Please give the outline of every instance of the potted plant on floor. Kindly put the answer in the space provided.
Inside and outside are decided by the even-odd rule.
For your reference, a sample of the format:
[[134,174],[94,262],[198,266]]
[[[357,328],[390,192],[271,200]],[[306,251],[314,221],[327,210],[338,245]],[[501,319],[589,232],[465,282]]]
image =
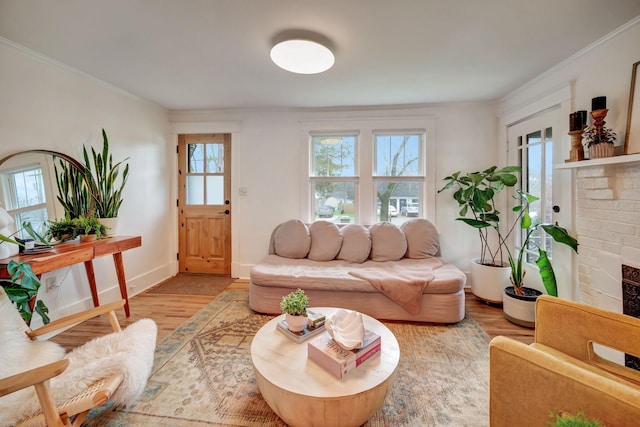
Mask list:
[[495,197],[507,187],[516,186],[521,168],[516,166],[509,166],[499,169],[496,165],[485,170],[466,173],[456,172],[444,178],[446,185],[438,193],[454,188],[453,197],[460,209],[457,220],[477,229],[480,241],[480,257],[472,260],[471,265],[471,292],[482,300],[500,303],[503,297],[503,288],[509,284],[509,266],[506,260],[508,254],[505,250],[506,242],[501,233],[500,220],[501,214],[497,207]]
[[308,322],[306,309],[307,309],[309,302],[308,297],[302,289],[298,288],[297,290],[283,297],[280,303],[280,309],[286,315],[285,318],[289,329],[293,332],[298,332],[303,331]]
[[[86,168],[85,175],[85,179],[94,203],[95,215],[104,224],[114,233],[119,210],[123,200],[122,193],[128,178],[129,172],[129,167],[128,163],[124,163],[128,158],[114,164],[112,154],[109,153],[109,145],[107,136],[105,130],[102,128],[103,143],[102,152],[97,152],[91,146],[91,160],[87,150],[83,145],[83,155]],[[120,174],[120,166],[124,166],[121,176]]]
[[505,287],[503,301],[503,312],[505,317],[513,323],[532,328],[535,326],[535,301],[542,292],[525,286],[524,280],[526,273],[524,266],[524,259],[528,251],[537,251],[536,265],[538,266],[543,285],[548,294],[554,296],[558,296],[556,279],[553,267],[546,251],[540,247],[537,241],[541,241],[545,237],[540,233],[540,229],[553,238],[554,241],[568,246],[577,253],[578,243],[574,237],[570,236],[567,230],[555,224],[544,224],[534,221],[530,212],[530,205],[540,199],[523,191],[517,189],[517,196],[513,196],[520,202],[512,209],[516,216],[513,225],[508,234],[519,225],[519,229],[525,233],[521,246],[515,258],[510,251],[508,245],[504,245],[509,253],[509,263],[511,268],[510,281],[512,286]]

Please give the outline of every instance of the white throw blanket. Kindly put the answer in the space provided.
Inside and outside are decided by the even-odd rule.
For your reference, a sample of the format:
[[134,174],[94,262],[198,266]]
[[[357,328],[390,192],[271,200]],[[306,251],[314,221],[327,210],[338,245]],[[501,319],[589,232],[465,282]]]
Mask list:
[[[153,364],[157,333],[157,326],[152,319],[142,319],[130,325],[123,331],[96,338],[73,350],[65,356],[70,362],[68,368],[58,376],[50,379],[50,391],[57,404],[63,402],[84,390],[96,381],[104,377],[119,373],[123,374],[124,380],[111,398],[116,404],[124,406],[133,405],[144,389]],[[11,331],[0,332],[0,379],[20,372],[60,360],[64,357],[64,350],[57,343],[46,341],[30,341],[23,332]],[[0,426],[10,426],[31,415],[41,411],[33,386],[0,398]]]

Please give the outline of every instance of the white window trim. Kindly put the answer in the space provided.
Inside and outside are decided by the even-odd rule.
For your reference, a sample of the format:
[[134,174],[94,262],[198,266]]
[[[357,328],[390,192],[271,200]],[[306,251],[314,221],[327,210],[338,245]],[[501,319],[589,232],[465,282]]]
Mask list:
[[435,208],[437,188],[435,166],[435,147],[437,143],[436,122],[435,117],[389,117],[373,118],[332,119],[313,121],[300,121],[301,167],[301,218],[312,221],[314,217],[309,181],[311,168],[310,143],[310,135],[321,133],[347,133],[357,131],[359,135],[357,145],[356,161],[358,165],[359,184],[356,184],[356,196],[359,200],[356,204],[356,216],[360,224],[371,224],[377,221],[375,210],[369,207],[375,206],[373,191],[362,191],[362,189],[373,188],[373,169],[374,165],[373,146],[374,132],[393,133],[419,129],[424,131],[424,154],[422,158],[425,183],[422,187],[422,198],[425,203],[423,216],[435,222]]

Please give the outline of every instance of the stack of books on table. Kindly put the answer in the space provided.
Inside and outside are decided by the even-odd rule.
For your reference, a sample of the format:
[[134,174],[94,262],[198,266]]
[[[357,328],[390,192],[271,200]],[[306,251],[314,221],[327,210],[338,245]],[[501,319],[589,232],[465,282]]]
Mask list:
[[307,310],[308,323],[304,330],[299,332],[294,332],[289,330],[286,320],[279,321],[276,328],[289,338],[298,343],[300,343],[325,331],[325,315],[312,310]]
[[312,360],[339,379],[341,379],[350,372],[358,367],[370,358],[381,352],[381,339],[380,335],[370,330],[365,330],[364,344],[362,348],[351,350],[346,350],[333,340],[329,334],[325,333],[308,342],[308,358]]

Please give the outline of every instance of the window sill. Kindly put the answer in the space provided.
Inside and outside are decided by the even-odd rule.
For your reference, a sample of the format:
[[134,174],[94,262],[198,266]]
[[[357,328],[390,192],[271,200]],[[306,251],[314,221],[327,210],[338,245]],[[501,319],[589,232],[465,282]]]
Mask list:
[[611,157],[587,160],[572,162],[568,162],[561,164],[557,164],[553,167],[556,169],[572,169],[584,167],[606,165],[612,164],[635,163],[640,163],[640,154],[629,154],[627,155],[620,155]]

